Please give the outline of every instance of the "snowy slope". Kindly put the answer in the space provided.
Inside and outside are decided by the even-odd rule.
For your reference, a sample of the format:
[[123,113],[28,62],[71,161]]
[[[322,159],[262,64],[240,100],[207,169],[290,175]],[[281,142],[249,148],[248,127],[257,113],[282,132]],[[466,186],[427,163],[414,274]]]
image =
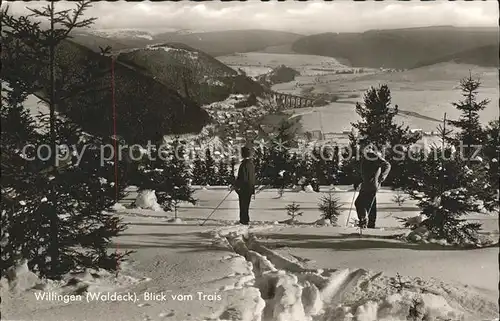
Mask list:
[[[272,223],[287,217],[283,207],[292,200],[298,201],[305,213],[300,222],[312,222],[318,219],[317,193],[296,193],[287,191],[282,199],[278,199],[276,190],[266,190],[258,195],[252,203],[251,216],[254,224],[249,227],[232,225],[237,218],[237,200],[233,192],[204,226],[198,226],[227,193],[225,189],[215,188],[208,190],[197,189],[198,206],[184,206],[179,214],[183,221],[174,224],[167,222],[172,213],[120,208],[121,214],[131,227],[114,242],[113,250],[136,250],[121,273],[122,282],[110,290],[141,295],[147,292],[174,294],[194,294],[193,300],[181,301],[170,299],[164,302],[139,300],[135,302],[74,302],[68,303],[36,301],[33,290],[19,294],[7,293],[4,280],[2,291],[2,311],[7,319],[68,320],[164,320],[185,321],[200,320],[297,321],[384,321],[407,320],[411,309],[416,309],[429,320],[493,320],[496,315],[498,291],[492,284],[498,284],[497,249],[458,250],[433,244],[421,245],[411,244],[394,239],[394,235],[400,233],[394,216],[412,216],[418,211],[410,201],[401,207],[390,203],[393,192],[385,190],[380,194],[379,225],[387,227],[384,231],[365,232],[363,238],[359,238],[355,229],[342,227],[348,215],[352,192],[344,189],[337,192],[343,206],[343,213],[340,219],[341,227],[316,227],[309,224],[294,226]],[[484,222],[485,233],[498,233],[498,215],[478,215],[474,218]],[[400,292],[391,290],[396,283],[395,273],[401,273],[403,288]],[[198,290],[206,294],[205,300],[197,299]],[[126,206],[134,197],[130,195],[121,203]],[[104,289],[104,285],[95,289]]]

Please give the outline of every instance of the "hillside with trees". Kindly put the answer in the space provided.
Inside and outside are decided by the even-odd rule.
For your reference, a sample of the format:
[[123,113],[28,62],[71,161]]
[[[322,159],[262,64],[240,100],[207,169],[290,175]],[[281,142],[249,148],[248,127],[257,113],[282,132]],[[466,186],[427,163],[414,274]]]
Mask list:
[[497,67],[500,65],[499,54],[498,56],[499,49],[498,44],[492,44],[475,48],[445,56],[429,60],[425,60],[420,62],[415,65],[415,68],[436,64],[444,62],[452,62],[475,65],[485,67]]
[[[152,75],[116,60],[114,66],[114,96],[112,92],[112,64],[109,52],[97,53],[68,39],[63,39],[55,48],[55,81],[58,88],[58,102],[56,106],[57,111],[68,116],[85,130],[91,133],[101,135],[111,135],[112,99],[115,99],[116,106],[118,135],[132,142],[146,141],[156,136],[158,132],[178,134],[199,131],[209,120],[208,114],[194,101],[183,97],[173,89],[154,79]],[[2,56],[3,65],[2,79],[9,83],[18,82],[19,71],[17,65],[23,65],[23,78],[30,90],[43,100],[48,100],[50,81],[48,64],[41,61],[41,56],[34,60],[32,55],[41,55],[24,39],[4,37]],[[87,83],[85,88],[79,86],[83,82]],[[82,107],[82,100],[87,103]],[[3,28],[4,33],[9,28]]]
[[163,43],[135,49],[118,51],[118,60],[128,65],[133,66],[151,75],[158,81],[177,91],[182,97],[192,100],[201,105],[223,100],[233,93],[260,95],[265,91],[260,85],[245,75],[241,74],[204,52],[180,43]]
[[[438,59],[451,55],[481,47],[485,47],[481,51],[489,52],[483,56],[488,57],[493,54],[498,55],[498,38],[499,34],[497,28],[472,28],[444,26],[440,27],[430,27],[384,30],[372,30],[361,33],[324,33],[304,37],[296,41],[291,48],[296,52],[303,54],[319,55],[339,58],[355,67],[394,68],[411,68],[423,61]],[[483,65],[483,59],[479,58],[476,63]]]

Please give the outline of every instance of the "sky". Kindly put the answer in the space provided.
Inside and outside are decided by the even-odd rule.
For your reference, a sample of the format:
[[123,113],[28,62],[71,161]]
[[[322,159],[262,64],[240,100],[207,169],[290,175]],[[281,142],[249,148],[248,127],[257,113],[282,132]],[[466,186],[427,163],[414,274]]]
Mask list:
[[[93,28],[100,29],[136,29],[157,32],[181,29],[201,31],[248,29],[266,29],[287,31],[305,34],[328,32],[360,32],[372,29],[384,29],[441,25],[498,27],[499,11],[497,1],[493,0],[464,2],[465,1],[434,1],[430,2],[408,1],[355,2],[346,0],[330,2],[314,1],[261,2],[256,0],[251,0],[246,2],[192,1],[166,2],[97,2],[86,12],[86,16],[99,18]],[[25,6],[36,8],[47,5],[45,1],[29,2],[7,2],[13,13],[21,14],[26,12]],[[55,9],[66,9],[75,7],[71,2],[58,1]]]

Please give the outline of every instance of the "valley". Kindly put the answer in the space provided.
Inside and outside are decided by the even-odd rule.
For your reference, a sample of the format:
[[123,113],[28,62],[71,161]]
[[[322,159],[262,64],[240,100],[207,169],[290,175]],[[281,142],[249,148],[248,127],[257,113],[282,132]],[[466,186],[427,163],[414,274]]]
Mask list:
[[[361,102],[364,92],[372,86],[388,84],[393,98],[392,103],[399,106],[400,112],[396,119],[412,128],[430,132],[435,130],[442,120],[445,111],[448,118],[457,118],[460,113],[450,104],[462,98],[458,86],[460,79],[469,75],[469,69],[473,76],[481,78],[482,87],[479,92],[481,99],[489,99],[490,103],[480,116],[485,123],[499,118],[498,71],[494,68],[448,62],[396,72],[370,68],[354,68],[344,65],[334,58],[311,55],[252,52],[216,57],[222,62],[235,69],[239,68],[254,77],[282,64],[302,73],[292,82],[277,84],[272,87],[274,91],[303,96],[307,93],[326,93],[338,96],[337,100],[321,107],[307,108],[294,110],[297,114],[301,114],[301,121],[305,131],[321,130],[326,133],[339,133],[350,130],[350,123],[359,120],[355,110],[355,102]],[[350,70],[356,73],[335,73]]]
[[[294,114],[299,117],[303,132],[323,132],[344,141],[352,123],[359,119],[355,111],[355,104],[362,101],[364,93],[372,86],[387,84],[392,92],[392,105],[398,105],[400,112],[396,117],[396,121],[431,134],[441,122],[445,112],[448,119],[456,119],[460,113],[450,104],[462,98],[458,86],[461,79],[471,74],[481,79],[480,98],[490,100],[489,106],[481,114],[481,121],[486,123],[499,117],[498,76],[495,41],[498,32],[492,28],[470,28],[438,26],[433,27],[374,30],[358,33],[330,33],[306,35],[268,30],[186,31],[180,30],[154,34],[136,30],[85,32],[76,33],[75,41],[94,49],[108,42],[119,54],[120,61],[134,66],[178,92],[183,97],[193,100],[201,106],[230,99],[229,94],[254,94],[261,98],[264,91],[258,77],[271,72],[275,68],[284,66],[300,73],[293,81],[275,83],[269,89],[281,93],[323,100],[316,106],[285,111],[283,116],[268,115],[265,122],[275,123]],[[151,51],[152,48],[186,48],[185,55],[173,55],[173,51]],[[201,60],[191,59],[193,55],[200,55]],[[425,38],[428,33],[434,34],[429,38]]]

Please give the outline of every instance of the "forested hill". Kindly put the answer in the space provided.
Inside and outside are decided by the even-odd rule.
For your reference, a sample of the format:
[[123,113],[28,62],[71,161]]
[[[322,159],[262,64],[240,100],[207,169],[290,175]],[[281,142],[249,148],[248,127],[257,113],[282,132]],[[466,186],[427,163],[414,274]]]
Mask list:
[[485,67],[494,67],[498,68],[500,64],[499,59],[499,48],[498,44],[483,46],[444,56],[429,60],[425,60],[420,62],[415,65],[416,68],[424,66],[431,65],[443,62],[452,62],[468,64],[480,66]]
[[[117,61],[115,65],[115,94],[118,134],[130,142],[144,142],[150,139],[155,139],[160,134],[198,132],[209,120],[209,115],[194,101],[183,97],[173,89],[154,79],[150,74]],[[56,49],[56,74],[58,94],[57,110],[66,115],[88,132],[100,135],[111,135],[113,126],[112,116],[111,59],[72,41],[66,40]],[[8,82],[14,81],[18,74],[15,68],[17,63],[10,44],[3,44],[2,57],[3,66],[2,77]],[[23,77],[31,78],[40,85],[41,90],[37,94],[42,96],[47,95],[45,89],[49,88],[48,68],[40,71],[34,66],[25,65]]]
[[180,95],[202,105],[226,99],[231,94],[236,93],[247,94],[252,93],[258,96],[264,92],[264,88],[253,80],[241,74],[204,52],[180,43],[165,43],[154,45],[149,45],[145,47],[119,51],[118,60],[142,70],[170,88],[177,91]]
[[[351,65],[360,67],[411,68],[426,61],[438,60],[451,55],[476,49],[487,52],[487,54],[481,56],[475,61],[483,66],[492,54],[498,55],[498,50],[490,54],[489,50],[494,50],[494,45],[498,46],[499,33],[498,28],[469,28],[444,26],[442,27],[430,27],[384,30],[373,30],[361,33],[326,33],[307,36],[297,40],[291,48],[297,53],[327,56],[338,58],[348,61]],[[485,56],[485,61],[481,58]]]

